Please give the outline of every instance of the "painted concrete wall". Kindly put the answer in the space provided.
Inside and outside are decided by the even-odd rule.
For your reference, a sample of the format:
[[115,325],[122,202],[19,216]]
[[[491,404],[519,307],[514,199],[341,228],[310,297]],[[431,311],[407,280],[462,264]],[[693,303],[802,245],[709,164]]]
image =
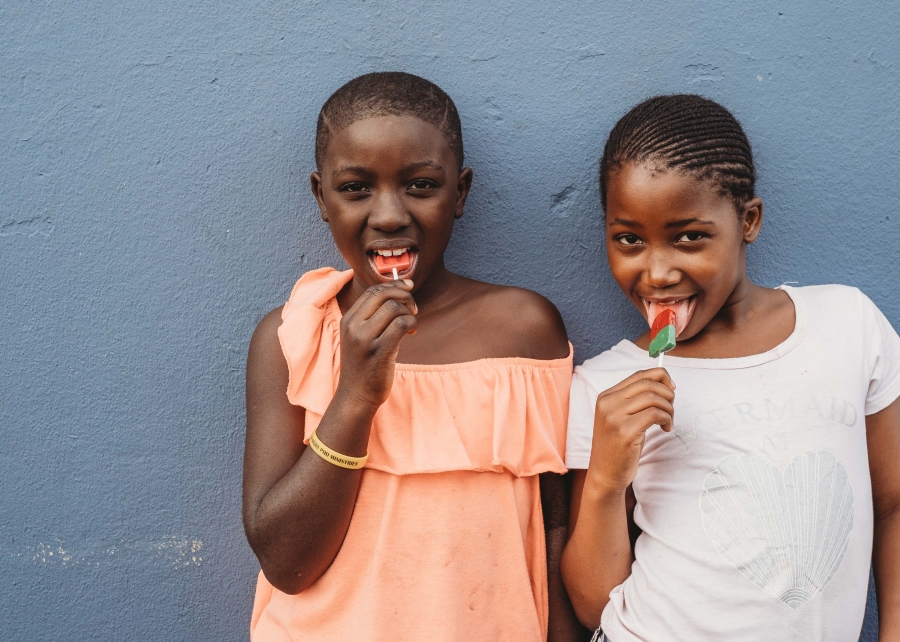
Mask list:
[[[900,4],[893,2],[566,2],[469,2],[322,0],[303,2],[180,0],[93,2],[2,0],[0,4],[0,421],[0,638],[7,640],[237,640],[246,638],[256,567],[239,519],[245,354],[251,330],[263,313],[284,301],[294,280],[306,269],[339,262],[307,188],[316,110],[335,88],[360,72],[400,69],[427,76],[452,94],[463,118],[468,162],[476,171],[472,198],[449,252],[449,265],[466,275],[538,289],[562,309],[580,360],[639,330],[642,324],[608,277],[601,246],[595,165],[607,132],[628,107],[651,94],[692,90],[722,101],[741,118],[756,149],[767,219],[761,239],[750,253],[752,275],[763,284],[840,282],[862,287],[900,328],[898,183],[900,134]],[[874,639],[871,617],[864,639]]]

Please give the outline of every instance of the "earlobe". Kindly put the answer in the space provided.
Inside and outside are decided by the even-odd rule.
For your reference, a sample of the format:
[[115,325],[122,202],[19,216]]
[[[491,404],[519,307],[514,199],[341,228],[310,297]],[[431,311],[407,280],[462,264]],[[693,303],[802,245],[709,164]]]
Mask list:
[[327,223],[328,221],[327,211],[324,200],[323,193],[323,187],[321,175],[318,171],[315,171],[310,174],[310,187],[320,210],[320,216],[323,221]]
[[763,219],[763,202],[759,197],[755,197],[747,202],[744,207],[743,220],[743,241],[748,244],[754,243],[757,239],[760,233]]
[[459,176],[457,190],[457,200],[456,205],[455,218],[458,219],[463,216],[465,203],[472,184],[473,176],[472,168],[466,167],[461,170]]

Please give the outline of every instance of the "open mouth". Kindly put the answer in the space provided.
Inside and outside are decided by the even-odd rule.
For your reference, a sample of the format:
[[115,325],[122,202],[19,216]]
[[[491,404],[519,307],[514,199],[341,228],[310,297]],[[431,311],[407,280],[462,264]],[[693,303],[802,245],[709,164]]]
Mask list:
[[410,247],[400,247],[402,248],[380,249],[373,250],[368,253],[368,258],[374,272],[385,282],[394,280],[394,272],[396,269],[397,279],[409,278],[416,268],[418,257],[418,251]]
[[672,310],[675,314],[676,337],[680,335],[689,323],[696,305],[696,296],[685,297],[685,298],[662,301],[653,301],[641,298],[644,304],[647,312],[647,317],[648,323],[652,326],[653,322],[660,313],[665,310]]

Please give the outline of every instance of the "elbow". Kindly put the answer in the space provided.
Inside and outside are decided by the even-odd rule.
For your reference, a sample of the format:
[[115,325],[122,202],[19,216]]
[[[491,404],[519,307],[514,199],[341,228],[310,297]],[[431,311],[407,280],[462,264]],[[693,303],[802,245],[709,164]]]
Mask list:
[[288,595],[298,595],[308,588],[314,582],[306,582],[302,581],[302,577],[294,574],[278,573],[273,569],[267,570],[263,565],[262,570],[268,582],[277,590]]
[[602,612],[609,600],[608,595],[597,595],[596,586],[583,582],[578,564],[573,559],[568,545],[563,552],[560,567],[561,577],[576,616],[581,624],[592,631],[599,629]]
[[247,540],[259,563],[266,580],[277,590],[288,595],[297,595],[311,586],[319,578],[311,576],[301,564],[296,567],[282,556],[277,554],[274,549],[277,548],[261,531],[256,523],[245,516],[244,527]]
[[261,569],[267,581],[277,590],[288,595],[298,595],[311,586],[319,578],[307,572],[302,563],[298,566],[294,566],[287,560],[280,556],[269,554],[265,547],[251,545],[260,564]]

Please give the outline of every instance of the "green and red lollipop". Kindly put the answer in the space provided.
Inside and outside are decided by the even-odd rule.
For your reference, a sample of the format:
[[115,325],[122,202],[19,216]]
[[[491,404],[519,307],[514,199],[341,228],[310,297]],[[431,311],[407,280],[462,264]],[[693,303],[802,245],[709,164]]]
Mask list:
[[649,351],[650,358],[659,358],[658,366],[662,367],[664,354],[675,348],[677,332],[676,329],[676,315],[674,310],[670,309],[663,309],[656,317],[653,321],[651,328]]

